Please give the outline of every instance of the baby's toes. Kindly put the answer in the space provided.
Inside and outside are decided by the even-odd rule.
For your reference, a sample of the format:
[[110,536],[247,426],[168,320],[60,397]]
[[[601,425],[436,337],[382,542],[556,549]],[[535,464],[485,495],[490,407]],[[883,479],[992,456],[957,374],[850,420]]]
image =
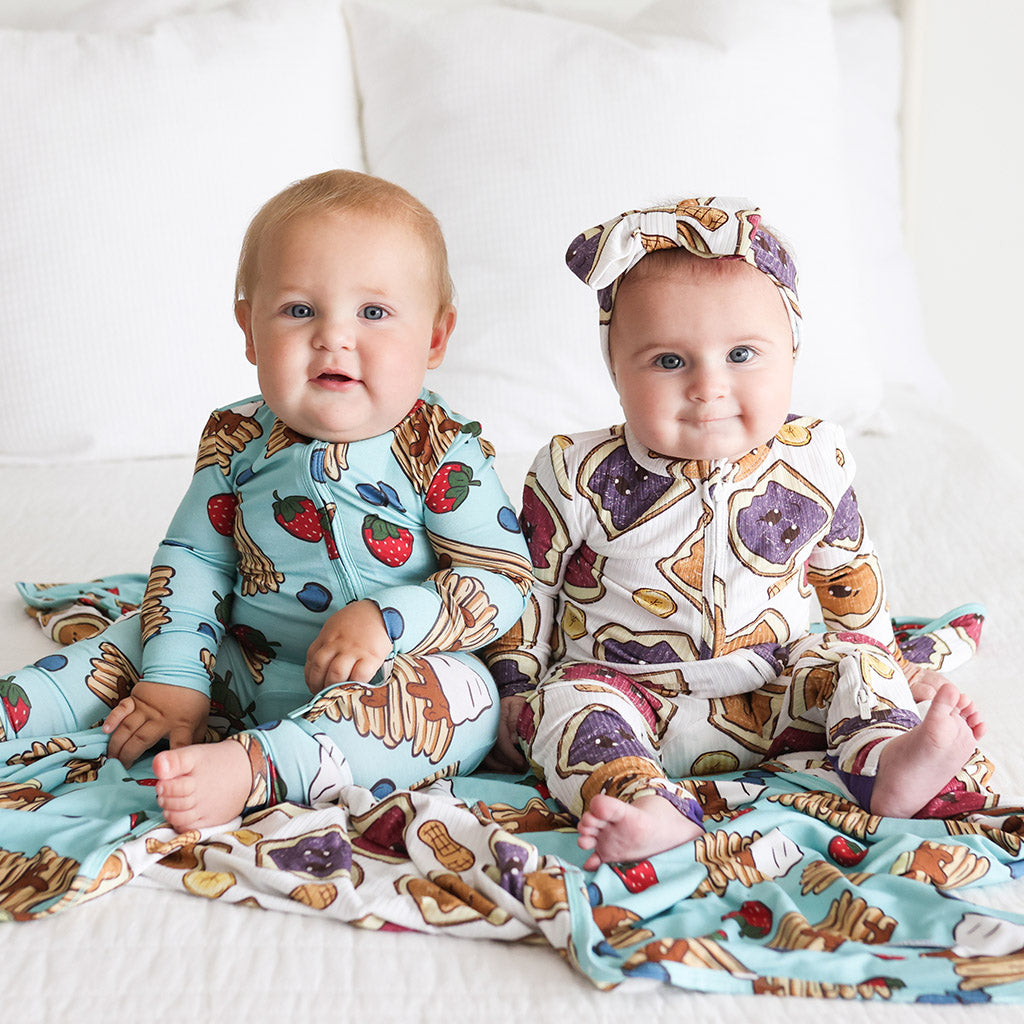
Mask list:
[[195,805],[195,793],[192,787],[173,783],[169,784],[159,783],[156,790],[157,801],[162,810],[178,812],[192,809]]
[[158,779],[168,781],[188,776],[195,771],[199,761],[198,752],[202,748],[192,745],[162,751],[155,756],[153,762],[154,773]]
[[168,780],[179,776],[183,773],[184,769],[181,763],[180,750],[165,750],[154,756],[153,763],[154,774],[158,780]]
[[196,814],[194,809],[177,810],[161,808],[165,819],[170,826],[180,833],[195,828]]

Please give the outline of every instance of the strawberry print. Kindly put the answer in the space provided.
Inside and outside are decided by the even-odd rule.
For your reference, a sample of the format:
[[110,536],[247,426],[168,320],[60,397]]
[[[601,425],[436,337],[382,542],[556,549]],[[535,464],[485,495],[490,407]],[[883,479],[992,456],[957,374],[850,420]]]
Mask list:
[[332,523],[336,508],[335,504],[330,504],[318,510],[321,532],[330,560],[336,560],[341,557],[333,534]]
[[237,499],[234,494],[215,494],[207,501],[207,514],[210,522],[216,532],[223,536],[233,536],[235,514],[237,505]]
[[877,976],[867,979],[860,984],[882,990],[895,991],[906,987],[904,982],[900,979],[894,977],[882,976]]
[[282,499],[275,489],[273,508],[275,521],[290,534],[298,539],[313,543],[319,542],[323,537],[323,532],[320,514],[312,500],[306,496],[294,495]]
[[950,625],[955,628],[964,630],[976,646],[980,641],[980,636],[982,625],[984,621],[984,616],[977,613],[972,612],[960,616],[951,620]]
[[31,708],[31,704],[23,688],[15,682],[13,675],[0,680],[0,700],[7,715],[9,723],[16,735],[24,727],[28,720]]
[[264,681],[263,667],[277,657],[276,648],[280,647],[280,642],[268,640],[263,632],[247,625],[237,623],[229,626],[227,631],[237,642],[255,683],[260,684]]
[[723,919],[736,918],[741,934],[748,938],[764,938],[772,929],[773,917],[770,908],[760,901],[745,901],[739,909],[724,916]]
[[374,514],[369,514],[363,520],[362,535],[367,548],[376,559],[389,566],[396,567],[405,563],[411,555],[413,547],[413,536],[409,530],[392,523]]
[[609,865],[620,878],[627,889],[632,893],[639,893],[658,882],[657,874],[652,863],[648,860]]
[[480,485],[480,481],[475,479],[471,468],[461,463],[453,462],[442,465],[432,480],[424,500],[427,507],[434,513],[446,513],[457,509],[469,495],[471,487]]
[[867,854],[867,850],[843,836],[834,836],[828,844],[828,854],[836,863],[843,867],[853,867],[860,863]]

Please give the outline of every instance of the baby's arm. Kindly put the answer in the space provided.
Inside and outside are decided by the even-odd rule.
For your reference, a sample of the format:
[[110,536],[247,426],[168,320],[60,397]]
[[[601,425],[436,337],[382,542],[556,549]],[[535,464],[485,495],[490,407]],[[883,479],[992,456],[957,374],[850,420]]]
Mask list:
[[564,452],[560,443],[552,442],[535,460],[524,485],[522,524],[535,574],[533,591],[523,616],[513,628],[485,649],[484,657],[497,683],[501,697],[501,709],[496,743],[484,764],[486,768],[501,771],[519,771],[527,766],[517,742],[517,722],[528,694],[537,687],[550,666],[560,593],[569,556],[579,541],[571,527],[550,530],[552,506],[560,523],[573,524],[577,521],[570,508],[573,498],[561,489],[553,467],[554,457]]
[[430,471],[419,486],[424,531],[438,567],[419,581],[408,580],[365,594],[379,607],[395,653],[421,656],[447,651],[475,651],[513,627],[522,612],[533,581],[526,546],[512,506],[493,468],[491,451],[470,433],[460,433],[451,446],[436,453]]
[[984,730],[982,719],[972,700],[936,670],[908,661],[896,641],[889,612],[882,569],[860,513],[853,487],[854,462],[841,439],[837,449],[844,449],[843,468],[848,489],[838,503],[831,531],[818,545],[807,567],[807,579],[814,586],[826,627],[831,631],[863,634],[885,645],[894,656],[907,678],[913,698],[917,703],[930,702],[941,687],[946,684],[957,690],[960,713],[975,728]]
[[[166,737],[172,747],[188,745],[204,738],[209,708],[210,673],[229,618],[230,598],[237,571],[238,555],[233,539],[237,504],[230,477],[230,459],[218,456],[217,438],[225,432],[224,422],[216,412],[206,425],[192,481],[155,556],[139,617],[143,643],[141,678],[132,691],[107,715],[103,730],[110,734],[107,750],[127,767],[153,744]],[[235,416],[242,428],[251,421]],[[243,436],[259,436],[258,427]]]

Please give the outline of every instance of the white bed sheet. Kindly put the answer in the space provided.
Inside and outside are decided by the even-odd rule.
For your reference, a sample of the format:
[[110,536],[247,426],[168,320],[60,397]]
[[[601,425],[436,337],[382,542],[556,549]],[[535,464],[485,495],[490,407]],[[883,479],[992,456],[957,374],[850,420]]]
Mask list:
[[[687,994],[653,982],[632,981],[611,993],[600,993],[548,949],[397,933],[375,933],[313,919],[209,902],[151,889],[142,881],[47,921],[0,926],[0,961],[3,965],[3,1017],[21,1022],[128,1020],[158,1006],[197,1021],[421,1021],[556,1021],[585,1018],[598,1024],[629,1018],[659,1020],[711,1013],[723,1020],[756,1017],[764,1024],[820,1021],[823,1012],[840,1024],[884,1018],[904,1024],[977,1020],[977,1008],[929,1005],[878,1008],[869,1004]],[[986,748],[996,761],[1003,792],[1024,794],[1024,776],[1016,637],[1024,612],[1019,576],[1024,564],[1020,519],[1024,504],[1024,472],[1018,456],[994,453],[970,429],[908,395],[896,395],[888,402],[893,421],[890,432],[857,438],[858,492],[865,517],[884,559],[895,614],[937,614],[968,601],[981,600],[989,607],[979,654],[953,678],[973,695],[990,720]],[[0,662],[6,669],[40,658],[52,645],[22,611],[11,584],[17,579],[52,581],[144,569],[192,469],[187,458],[90,464],[0,467],[6,532],[0,551]],[[982,892],[981,901],[1024,913],[1023,880]],[[498,466],[514,494],[529,459],[523,453]],[[1020,1007],[987,1007],[986,1022],[1019,1020]]]

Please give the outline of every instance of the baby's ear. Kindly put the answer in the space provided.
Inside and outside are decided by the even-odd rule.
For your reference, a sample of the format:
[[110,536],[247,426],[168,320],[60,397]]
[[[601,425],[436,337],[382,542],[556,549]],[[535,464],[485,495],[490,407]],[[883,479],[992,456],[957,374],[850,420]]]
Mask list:
[[432,369],[440,366],[443,361],[449,339],[454,329],[457,317],[457,312],[454,306],[449,305],[438,316],[432,332],[427,364],[428,368]]
[[245,335],[246,341],[246,357],[251,364],[256,365],[256,353],[251,328],[251,306],[247,299],[238,299],[235,304],[234,311],[236,321]]

